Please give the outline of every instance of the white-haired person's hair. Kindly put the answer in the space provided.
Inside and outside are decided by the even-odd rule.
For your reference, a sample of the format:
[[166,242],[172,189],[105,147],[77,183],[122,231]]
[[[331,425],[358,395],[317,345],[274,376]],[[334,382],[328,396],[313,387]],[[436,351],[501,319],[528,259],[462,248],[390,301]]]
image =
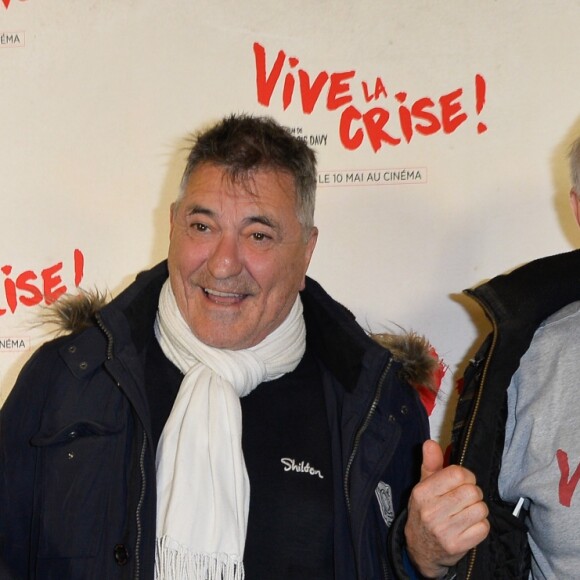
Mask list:
[[576,195],[576,196],[580,198],[580,137],[575,140],[570,149],[569,156],[569,161],[571,185],[572,189]]

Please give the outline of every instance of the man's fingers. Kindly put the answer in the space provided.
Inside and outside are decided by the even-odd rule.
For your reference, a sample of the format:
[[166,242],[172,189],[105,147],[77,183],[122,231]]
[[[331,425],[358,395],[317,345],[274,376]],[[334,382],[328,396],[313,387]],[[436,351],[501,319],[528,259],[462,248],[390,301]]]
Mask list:
[[448,566],[453,565],[471,549],[476,546],[486,538],[489,532],[490,526],[487,518],[479,521],[465,529],[457,530],[451,527],[447,530],[445,535],[439,538],[440,544],[447,556],[440,563]]
[[[462,467],[456,465],[452,465],[435,472],[429,472],[429,470],[422,468],[422,475],[425,475],[421,482],[415,486],[412,495],[415,499],[421,503],[430,503],[437,496],[444,496],[450,493],[455,493],[460,494],[464,492],[459,489],[466,485],[475,485],[475,477],[472,472]],[[430,473],[430,475],[425,474]]]
[[466,484],[440,495],[434,494],[432,485],[423,489],[416,488],[413,493],[409,507],[416,513],[420,520],[435,536],[439,536],[443,530],[452,529],[455,534],[460,533],[472,525],[486,518],[488,514],[487,505],[482,500],[481,490],[473,484]]
[[470,549],[474,547],[484,540],[487,536],[490,530],[490,525],[488,519],[483,519],[478,522],[466,530],[463,535],[467,545],[467,549]]

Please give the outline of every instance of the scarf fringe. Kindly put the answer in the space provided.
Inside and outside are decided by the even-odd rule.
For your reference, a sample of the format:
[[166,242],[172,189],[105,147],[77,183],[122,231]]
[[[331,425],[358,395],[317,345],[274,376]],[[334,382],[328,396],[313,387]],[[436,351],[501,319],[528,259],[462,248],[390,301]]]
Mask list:
[[207,554],[195,553],[167,536],[156,539],[155,580],[244,580],[245,577],[243,563],[237,556],[223,553]]

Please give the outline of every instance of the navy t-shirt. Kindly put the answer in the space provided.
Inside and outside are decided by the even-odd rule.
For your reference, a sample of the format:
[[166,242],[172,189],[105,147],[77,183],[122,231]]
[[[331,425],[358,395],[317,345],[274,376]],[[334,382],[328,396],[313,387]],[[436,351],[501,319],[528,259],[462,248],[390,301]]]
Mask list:
[[[330,436],[319,369],[313,357],[307,352],[295,371],[273,381],[263,383],[241,400],[243,427],[242,444],[251,487],[250,508],[244,560],[247,580],[329,580],[334,577],[333,560],[333,496]],[[165,356],[154,337],[148,346],[146,361],[146,386],[151,414],[153,439],[156,446],[178,391],[183,375]]]

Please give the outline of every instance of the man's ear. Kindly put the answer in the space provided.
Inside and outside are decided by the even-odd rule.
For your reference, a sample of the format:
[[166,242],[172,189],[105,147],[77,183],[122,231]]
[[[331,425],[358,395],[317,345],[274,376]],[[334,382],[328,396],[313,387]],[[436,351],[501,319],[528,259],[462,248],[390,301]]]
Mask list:
[[303,291],[305,284],[305,278],[316,244],[318,236],[318,228],[313,227],[309,234],[308,240],[306,241],[305,252],[304,259],[305,257],[304,268],[304,273],[301,288]]
[[311,259],[317,242],[318,234],[318,227],[313,227],[311,231],[307,242],[306,255],[307,256],[306,269],[308,268]]
[[580,226],[580,199],[574,189],[570,190],[569,198],[570,206],[572,210],[573,214],[578,225]]
[[174,219],[176,208],[177,210],[176,202],[173,202],[170,207],[170,238],[173,231],[174,225]]

